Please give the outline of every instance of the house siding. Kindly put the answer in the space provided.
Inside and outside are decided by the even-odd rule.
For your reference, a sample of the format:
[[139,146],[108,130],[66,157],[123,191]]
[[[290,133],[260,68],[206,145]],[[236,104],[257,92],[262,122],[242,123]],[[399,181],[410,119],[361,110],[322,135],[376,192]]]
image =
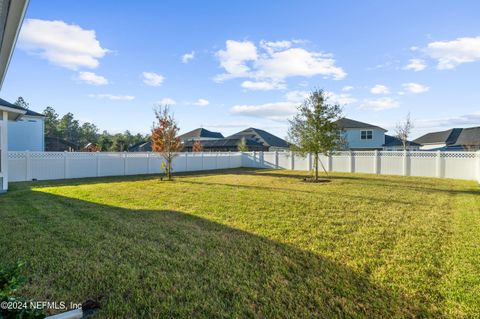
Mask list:
[[[385,142],[385,133],[382,129],[376,128],[346,128],[344,134],[347,144],[348,149],[382,149]],[[365,130],[372,130],[372,140],[361,140],[361,131]]]
[[44,119],[40,117],[24,116],[19,120],[14,122],[10,121],[8,123],[8,143],[10,151],[44,151]]

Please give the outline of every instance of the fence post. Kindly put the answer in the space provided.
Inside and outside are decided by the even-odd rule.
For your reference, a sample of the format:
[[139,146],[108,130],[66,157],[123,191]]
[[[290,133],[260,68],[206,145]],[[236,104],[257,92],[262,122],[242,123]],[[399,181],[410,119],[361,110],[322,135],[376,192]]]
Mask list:
[[147,157],[147,174],[150,174],[150,153],[148,152],[146,153]]
[[407,155],[408,157],[407,150],[403,150],[402,163],[402,174],[403,176],[407,176],[408,174],[408,160]]
[[480,150],[478,150],[477,153],[477,180],[480,184]]
[[64,151],[63,158],[64,156],[64,179],[67,179],[68,177],[69,164],[68,161],[67,151]]
[[333,170],[332,159],[333,161],[332,157],[332,153],[330,152],[328,152],[327,161],[327,170],[328,172],[332,172]]
[[290,169],[293,170],[294,170],[295,167],[294,162],[294,154],[291,150],[290,152]]
[[32,180],[31,165],[31,154],[29,150],[27,150],[25,156],[26,154],[26,181],[30,181]]
[[[186,150],[185,155],[185,171],[188,171],[188,153]],[[202,154],[202,170],[203,168],[203,152]]]
[[279,162],[278,151],[275,151],[274,155],[275,159],[274,157],[275,164],[275,168],[278,169],[279,169]]
[[218,169],[218,152],[216,152],[215,159],[215,169]]
[[441,152],[439,149],[436,153],[436,177],[442,178],[442,165]]
[[380,151],[376,150],[374,152],[374,172],[375,174],[379,174],[379,152]]
[[99,170],[100,160],[99,161],[100,153],[98,152],[94,153],[97,155],[95,156],[96,162],[96,175],[98,178],[99,174]]
[[354,173],[355,169],[354,168],[354,155],[353,151],[350,150],[349,153],[349,165],[350,165],[349,169],[350,173]]
[[263,151],[260,151],[259,154],[259,158],[260,168],[264,168],[264,155]]
[[126,175],[127,171],[127,159],[126,152],[123,153],[125,154],[122,154],[124,161],[124,175]]
[[308,171],[311,171],[312,169],[312,154],[310,153],[308,153],[307,158]]

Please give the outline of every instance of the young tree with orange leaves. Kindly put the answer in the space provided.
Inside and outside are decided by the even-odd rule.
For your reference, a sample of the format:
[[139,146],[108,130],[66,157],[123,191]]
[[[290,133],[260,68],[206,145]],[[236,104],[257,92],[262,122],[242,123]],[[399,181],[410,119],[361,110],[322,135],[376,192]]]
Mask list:
[[151,136],[152,146],[152,151],[161,153],[164,160],[162,163],[167,180],[172,180],[172,163],[174,158],[181,149],[181,141],[177,135],[179,130],[173,115],[170,114],[168,105],[166,105],[154,110],[157,121],[154,125]]
[[203,152],[203,146],[200,141],[198,141],[198,140],[194,142],[192,146],[192,151],[195,152]]

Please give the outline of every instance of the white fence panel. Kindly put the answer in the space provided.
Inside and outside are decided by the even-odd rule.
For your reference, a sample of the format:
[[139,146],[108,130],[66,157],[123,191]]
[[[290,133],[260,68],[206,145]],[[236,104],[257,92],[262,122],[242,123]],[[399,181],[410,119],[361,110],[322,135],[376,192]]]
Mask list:
[[410,166],[410,175],[412,176],[435,177],[437,173],[436,168],[436,159],[437,155],[436,152],[412,152],[409,154]]
[[[130,175],[139,174],[157,174],[163,171],[161,167],[163,160],[159,153],[78,153],[56,152],[9,152],[9,181],[26,181],[34,179],[42,180],[85,177]],[[480,152],[443,152],[421,151],[412,152],[386,151],[359,151],[355,152],[340,152],[327,156],[321,155],[319,159],[319,169],[322,170],[322,164],[325,169],[332,172],[349,172],[455,178],[480,181]],[[313,168],[312,156],[302,157],[289,152],[235,152],[233,153],[180,153],[173,159],[173,172],[212,170],[243,167],[308,170]]]
[[442,154],[443,162],[442,169],[442,173],[441,177],[460,179],[472,179],[472,172],[475,172],[475,167],[478,161],[480,161],[476,154],[471,152],[446,152]]
[[13,182],[19,181],[23,181],[27,180],[27,165],[26,156],[27,156],[26,152],[9,152],[9,161],[8,166],[9,174],[8,179]]
[[69,175],[69,166],[64,166],[68,161],[65,154],[61,152],[53,152],[49,153],[43,152],[34,152],[26,154],[31,159],[26,163],[27,171],[26,175],[28,180],[36,179],[40,180],[44,180],[61,179],[65,178],[65,174],[70,177]]
[[297,170],[309,170],[310,168],[310,160],[309,156],[301,157],[303,156],[295,156],[294,161],[294,169]]
[[376,173],[375,168],[375,163],[374,159],[376,155],[377,154],[373,151],[365,151],[367,152],[361,151],[363,152],[353,152],[353,170],[354,172],[365,173]]
[[380,174],[393,175],[403,175],[403,161],[404,153],[400,151],[381,151],[380,154]]
[[123,153],[98,153],[98,176],[115,176],[124,175],[125,166],[124,155]]
[[330,171],[337,172],[350,172],[350,166],[351,156],[349,152],[340,152],[333,155],[332,154],[332,159],[331,163],[332,165]]
[[291,154],[288,152],[279,152],[278,155],[278,168],[283,169],[291,169]]

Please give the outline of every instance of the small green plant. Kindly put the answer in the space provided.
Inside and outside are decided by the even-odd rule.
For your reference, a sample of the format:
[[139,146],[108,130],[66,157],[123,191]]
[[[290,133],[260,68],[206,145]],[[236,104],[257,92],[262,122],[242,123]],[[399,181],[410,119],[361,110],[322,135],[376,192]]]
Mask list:
[[237,148],[239,152],[248,152],[249,150],[248,145],[247,147],[246,139],[244,138],[242,138],[239,143],[238,142]]
[[19,287],[25,283],[25,278],[20,274],[25,265],[23,262],[19,262],[12,267],[5,268],[0,270],[0,319],[12,319],[14,318],[31,319],[45,318],[46,315],[42,309],[36,309],[31,307],[30,304],[31,300],[23,297],[16,296],[16,293]]

